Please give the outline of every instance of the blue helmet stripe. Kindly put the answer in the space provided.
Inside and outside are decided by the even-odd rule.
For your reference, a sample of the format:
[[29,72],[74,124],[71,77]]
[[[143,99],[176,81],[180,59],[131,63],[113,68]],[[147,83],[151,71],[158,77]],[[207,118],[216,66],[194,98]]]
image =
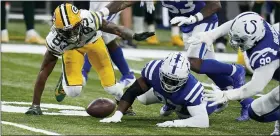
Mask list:
[[175,66],[174,64],[172,71],[172,74],[174,74],[177,66],[178,61],[179,63],[179,58],[181,57],[181,53],[179,53],[176,58],[175,62]]

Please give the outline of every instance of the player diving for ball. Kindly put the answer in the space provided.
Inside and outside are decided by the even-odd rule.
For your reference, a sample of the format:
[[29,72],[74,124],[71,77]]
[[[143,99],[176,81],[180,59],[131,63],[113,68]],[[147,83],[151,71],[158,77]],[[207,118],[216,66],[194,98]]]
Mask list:
[[[229,21],[219,27],[208,32],[200,33],[190,38],[188,42],[194,46],[198,43],[206,43],[206,45],[211,45],[215,39],[216,39],[229,33],[230,42],[231,46],[236,49],[240,48],[241,50],[245,51],[248,56],[250,65],[254,72],[251,81],[250,81],[241,87],[237,89],[231,89],[223,92],[217,91],[206,91],[205,98],[208,101],[213,101],[215,102],[208,106],[211,106],[226,102],[230,100],[239,100],[250,97],[262,92],[266,86],[272,79],[280,81],[279,54],[277,55],[280,49],[279,40],[279,25],[274,27],[265,21],[261,16],[256,13],[252,12],[245,12],[240,14],[232,20]],[[268,93],[252,102],[249,108],[249,114],[250,118],[260,122],[266,122],[277,121],[275,125],[275,130],[273,134],[279,135],[279,122],[280,117],[279,100],[279,85]],[[278,27],[278,30],[274,29]]]
[[[236,65],[224,63],[215,60],[215,55],[213,45],[207,46],[203,43],[197,46],[190,47],[186,42],[191,36],[197,33],[212,30],[218,26],[218,18],[216,13],[221,7],[220,1],[185,1],[175,0],[173,1],[161,1],[162,5],[168,9],[172,17],[171,24],[177,24],[181,26],[181,30],[183,33],[183,40],[185,44],[185,48],[191,65],[191,70],[197,73],[201,74],[205,74],[214,81],[217,86],[222,90],[226,90],[230,88],[238,88],[245,84],[245,75],[246,73],[244,67],[241,65]],[[100,10],[103,14],[107,15],[115,13],[132,5],[136,2],[133,1],[115,1]],[[237,118],[237,121],[244,121],[249,120],[248,111],[249,104],[253,101],[252,97],[240,100],[240,104],[242,105],[241,116]],[[149,1],[141,2],[146,4],[148,12],[152,12],[154,9],[153,2]],[[164,106],[161,108],[167,112],[172,109],[167,106]],[[218,105],[222,107],[228,106],[225,104]]]
[[145,40],[147,38],[155,34],[153,33],[147,32],[136,34],[129,29],[122,26],[118,26],[113,23],[104,20],[101,12],[93,12],[86,10],[78,10],[75,6],[68,3],[60,5],[55,9],[53,19],[53,25],[46,39],[46,44],[47,50],[44,56],[40,71],[38,74],[34,89],[33,101],[32,105],[26,113],[27,114],[41,115],[40,103],[42,94],[45,87],[46,80],[52,71],[58,59],[57,55],[62,55],[62,83],[58,85],[58,88],[63,88],[63,92],[57,92],[56,97],[62,96],[64,92],[71,97],[75,97],[79,95],[83,88],[82,68],[84,61],[84,54],[87,53],[90,62],[98,74],[101,84],[106,92],[115,96],[116,100],[120,100],[123,93],[123,91],[116,82],[114,72],[109,55],[104,42],[101,36],[101,31],[115,34],[125,39]]
[[[157,124],[158,127],[195,127],[204,128],[209,127],[209,120],[208,116],[216,110],[216,107],[207,107],[208,103],[203,100],[203,92],[204,88],[200,82],[190,73],[190,64],[186,56],[179,52],[180,53],[172,53],[167,56],[164,60],[153,60],[146,64],[141,73],[141,77],[137,79],[131,87],[129,87],[122,97],[118,106],[117,110],[113,116],[111,117],[100,120],[100,122],[108,123],[113,122],[120,122],[124,112],[130,107],[138,95],[138,98],[141,102],[147,104],[145,105],[161,102],[168,106],[173,110],[168,113],[165,112],[165,116],[170,115],[173,111],[177,114],[179,119],[171,121],[167,121],[162,123]],[[139,98],[140,97],[146,97],[144,98]]]

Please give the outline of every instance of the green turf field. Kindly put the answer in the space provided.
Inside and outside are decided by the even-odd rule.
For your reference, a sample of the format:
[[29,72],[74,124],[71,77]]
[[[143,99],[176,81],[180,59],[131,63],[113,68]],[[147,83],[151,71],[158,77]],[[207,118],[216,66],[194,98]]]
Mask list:
[[[143,105],[136,101],[133,106],[137,114],[135,117],[124,116],[121,123],[113,124],[101,124],[98,119],[88,116],[76,116],[54,115],[32,116],[28,116],[22,113],[8,112],[2,112],[1,120],[15,123],[64,135],[134,135],[211,135],[228,135],[232,134],[241,135],[269,135],[273,130],[274,123],[259,123],[254,121],[250,121],[239,123],[234,120],[239,115],[240,109],[238,102],[230,102],[229,106],[224,112],[217,114],[213,113],[210,117],[210,128],[205,129],[189,128],[159,128],[154,125],[157,123],[175,119],[176,119],[175,113],[169,117],[159,117],[159,111],[162,105],[158,104],[147,106]],[[2,71],[1,102],[32,102],[34,82],[35,82],[43,57],[43,55],[6,53],[2,53],[1,59]],[[98,79],[97,75],[94,71],[90,72],[89,80],[79,97],[73,98],[66,97],[64,101],[60,103],[56,102],[54,95],[54,89],[60,75],[61,69],[61,63],[59,62],[50,76],[47,82],[45,90],[42,97],[42,103],[78,106],[86,108],[89,103],[94,99],[101,97],[106,97],[112,99],[114,98],[107,94],[102,88]],[[35,132],[12,126],[1,124],[1,135],[16,135],[20,134],[25,135],[42,135],[42,133]],[[145,59],[144,61],[128,61],[128,62],[132,69],[140,70],[149,60]],[[10,23],[9,29],[13,29],[11,35],[16,35],[16,29],[21,29],[21,34],[23,34],[24,26],[22,23]],[[205,75],[194,75],[202,82],[212,83]],[[265,88],[265,92],[267,92],[279,84],[273,81]],[[59,112],[62,110],[55,108],[43,108],[44,112]],[[18,110],[25,107],[29,107],[31,105],[21,104],[10,104],[10,106],[16,106]],[[39,25],[37,26],[41,31],[45,28]],[[173,47],[167,46],[162,47],[163,48],[173,49]],[[120,77],[119,71],[115,71],[118,78]],[[10,28],[12,24],[16,27],[14,29]],[[151,46],[144,45],[145,49]],[[19,41],[12,41],[15,42],[22,42],[19,38]],[[139,78],[139,73],[135,75]],[[167,32],[163,31],[168,35]]]

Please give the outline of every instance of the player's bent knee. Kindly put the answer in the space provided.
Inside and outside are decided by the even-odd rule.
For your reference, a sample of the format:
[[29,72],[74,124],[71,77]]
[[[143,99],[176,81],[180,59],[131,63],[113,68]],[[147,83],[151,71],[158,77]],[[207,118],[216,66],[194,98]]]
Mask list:
[[264,118],[263,117],[256,114],[253,109],[251,105],[250,106],[248,110],[249,117],[254,120],[260,122],[264,122]]
[[140,103],[144,105],[149,105],[147,97],[146,98],[145,94],[138,96],[137,98]]
[[82,90],[82,86],[63,86],[63,88],[67,96],[74,97],[75,97],[79,96]]

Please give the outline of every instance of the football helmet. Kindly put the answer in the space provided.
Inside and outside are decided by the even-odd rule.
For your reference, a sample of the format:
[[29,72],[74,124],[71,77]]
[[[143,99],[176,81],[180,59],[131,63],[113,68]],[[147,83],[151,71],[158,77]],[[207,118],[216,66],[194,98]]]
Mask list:
[[53,17],[53,22],[56,32],[69,43],[72,44],[77,44],[80,40],[80,32],[82,28],[82,19],[80,16],[80,10],[76,7],[73,5],[69,3],[65,3],[60,5],[55,9]]
[[178,53],[172,53],[170,54],[166,57],[161,65],[159,72],[161,85],[164,90],[169,93],[173,93],[179,90],[187,81],[189,76],[190,70],[190,64],[187,57],[181,53],[180,52]]
[[262,17],[256,13],[254,12],[244,12],[236,17],[233,22],[230,29],[229,33],[230,41],[231,46],[235,49],[238,49],[239,46],[242,51],[245,51],[251,48],[259,41],[263,38],[265,34],[265,30],[264,21]]

